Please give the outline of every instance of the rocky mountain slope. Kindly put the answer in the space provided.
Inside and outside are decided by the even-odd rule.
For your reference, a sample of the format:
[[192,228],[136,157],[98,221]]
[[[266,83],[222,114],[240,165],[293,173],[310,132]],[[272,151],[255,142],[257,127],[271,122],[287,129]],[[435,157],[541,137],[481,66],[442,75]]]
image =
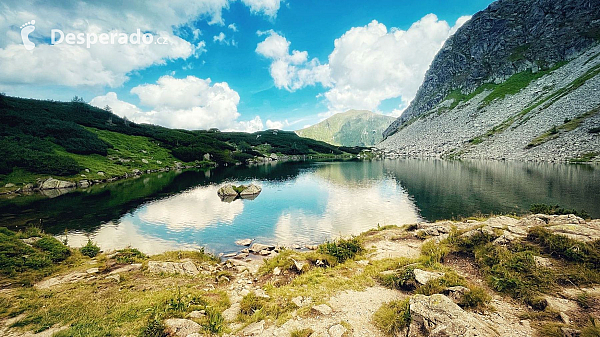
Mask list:
[[315,125],[296,131],[299,136],[326,142],[331,144],[345,146],[372,146],[382,140],[382,133],[390,123],[394,121],[393,117],[377,114],[364,110],[350,110],[346,112],[337,114]]
[[598,98],[600,64],[598,42],[600,35],[600,1],[542,1],[500,0],[478,13],[449,39],[434,60],[416,97],[401,117],[389,126],[384,133],[385,140],[379,147],[405,155],[534,160],[586,160],[597,155],[599,118],[597,112],[600,105]]

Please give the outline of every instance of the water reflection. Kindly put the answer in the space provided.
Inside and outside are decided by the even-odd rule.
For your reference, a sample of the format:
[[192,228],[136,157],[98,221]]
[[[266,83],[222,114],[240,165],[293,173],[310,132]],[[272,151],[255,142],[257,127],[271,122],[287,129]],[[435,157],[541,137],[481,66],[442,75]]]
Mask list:
[[[318,243],[339,235],[354,234],[380,225],[412,223],[422,219],[431,221],[483,213],[523,213],[534,203],[559,204],[564,207],[587,210],[593,217],[600,217],[600,170],[593,166],[472,161],[463,162],[435,160],[386,160],[372,162],[286,163],[245,168],[233,167],[207,172],[200,171],[170,172],[78,191],[50,199],[39,195],[0,201],[0,226],[23,226],[43,220],[45,231],[61,236],[66,228],[69,232],[69,243],[75,246],[84,244],[89,236],[105,249],[133,246],[149,253],[176,249],[205,247],[214,252],[227,252],[235,249],[234,240],[251,237],[263,243],[288,244]],[[262,192],[253,200],[237,200],[227,203],[220,200],[217,194],[218,186],[228,182],[239,184],[253,183],[262,187]]]

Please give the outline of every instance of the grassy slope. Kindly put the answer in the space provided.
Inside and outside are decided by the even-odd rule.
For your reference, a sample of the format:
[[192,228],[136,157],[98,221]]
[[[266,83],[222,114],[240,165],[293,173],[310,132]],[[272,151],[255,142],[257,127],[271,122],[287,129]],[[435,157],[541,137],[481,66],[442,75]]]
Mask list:
[[392,117],[372,113],[368,111],[351,110],[347,112],[337,114],[319,123],[304,129],[296,131],[297,135],[326,142],[332,144],[348,146],[372,146],[382,139],[381,133],[396,119]]
[[[254,134],[179,130],[150,125],[132,123],[109,112],[80,102],[59,102],[17,98],[0,95],[0,191],[5,191],[7,183],[17,184],[34,182],[38,178],[48,176],[58,176],[68,180],[99,179],[131,173],[135,169],[143,170],[175,166],[175,162],[205,166],[210,164],[203,159],[205,154],[211,154],[211,160],[217,163],[231,163],[242,162],[253,157],[273,153],[293,155],[312,154],[340,155],[347,153],[336,146],[300,137],[292,132],[280,132],[277,136],[268,131]],[[97,175],[98,171],[106,172],[104,176]]]

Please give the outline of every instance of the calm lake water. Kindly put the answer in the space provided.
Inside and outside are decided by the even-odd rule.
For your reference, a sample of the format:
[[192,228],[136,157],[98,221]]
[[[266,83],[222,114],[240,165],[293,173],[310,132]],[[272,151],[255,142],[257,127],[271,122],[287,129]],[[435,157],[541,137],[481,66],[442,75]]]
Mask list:
[[[600,217],[600,166],[483,161],[406,160],[281,163],[263,166],[222,168],[210,171],[168,172],[91,188],[50,198],[37,195],[0,200],[0,225],[14,228],[42,222],[46,231],[63,239],[66,231],[69,245],[82,246],[89,237],[104,249],[116,249],[130,246],[151,254],[169,250],[205,247],[212,252],[230,252],[239,249],[233,242],[238,239],[252,238],[259,242],[285,245],[318,243],[342,235],[357,234],[378,225],[401,224],[494,213],[525,213],[533,203],[559,204],[564,207],[586,210],[592,217]],[[226,182],[238,184],[252,182],[262,187],[262,192],[255,200],[236,200],[229,203],[220,201],[216,190]]]

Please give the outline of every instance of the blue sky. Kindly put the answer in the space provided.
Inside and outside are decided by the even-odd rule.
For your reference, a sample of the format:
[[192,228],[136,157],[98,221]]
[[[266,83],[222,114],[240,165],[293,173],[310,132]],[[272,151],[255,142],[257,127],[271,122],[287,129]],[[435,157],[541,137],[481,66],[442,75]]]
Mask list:
[[[184,1],[158,2],[134,1],[125,5],[121,1],[93,2],[51,2],[28,3],[10,0],[0,8],[0,22],[7,34],[0,37],[0,90],[12,95],[47,99],[68,100],[76,94],[97,106],[110,105],[116,113],[137,121],[191,129],[217,127],[223,129],[251,131],[272,127],[295,130],[316,122],[332,114],[350,109],[365,109],[398,116],[413,97],[429,64],[445,39],[473,14],[489,5],[489,0],[455,1],[344,1],[214,0],[203,0],[191,5]],[[79,45],[49,45],[50,30],[57,28],[66,32],[134,32],[137,27],[146,32],[167,37],[170,45],[147,48],[136,46],[95,45],[88,49]],[[27,52],[21,43],[20,26],[34,18],[36,30],[29,35],[37,48]]]

